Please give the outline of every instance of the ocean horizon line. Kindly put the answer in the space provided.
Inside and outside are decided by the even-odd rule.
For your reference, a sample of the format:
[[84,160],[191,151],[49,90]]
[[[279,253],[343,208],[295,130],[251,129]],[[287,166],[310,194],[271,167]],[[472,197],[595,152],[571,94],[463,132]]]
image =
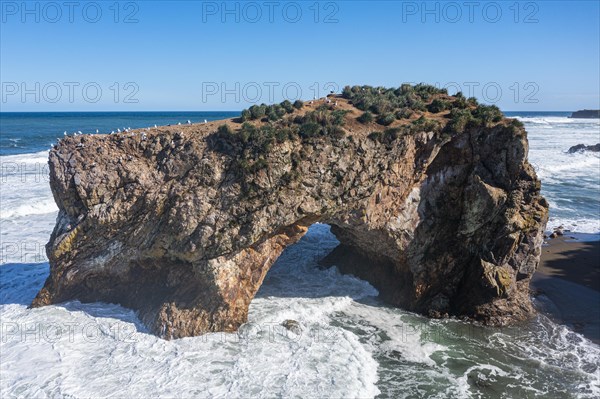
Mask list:
[[[32,114],[65,113],[74,114],[81,113],[79,114],[88,113],[183,113],[187,112],[202,113],[228,113],[241,112],[244,108],[237,110],[149,110],[127,111],[113,111],[109,110],[93,111],[0,111],[0,114]],[[517,113],[517,112],[526,113],[559,113],[574,112],[578,110],[501,110],[502,112]]]
[[0,114],[30,114],[67,113],[71,114],[98,113],[231,113],[240,112],[244,109],[238,110],[173,110],[158,110],[150,111],[146,110],[140,111],[93,111],[0,111]]

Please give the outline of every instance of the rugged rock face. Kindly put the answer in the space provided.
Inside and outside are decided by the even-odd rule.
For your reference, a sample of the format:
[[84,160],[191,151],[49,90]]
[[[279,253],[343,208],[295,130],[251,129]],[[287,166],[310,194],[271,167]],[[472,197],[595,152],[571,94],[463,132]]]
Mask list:
[[[51,187],[60,212],[47,249],[52,273],[31,306],[39,306],[70,300],[115,302],[137,310],[142,321],[155,333],[166,338],[191,336],[211,331],[234,331],[247,320],[247,308],[269,269],[285,247],[299,240],[313,222],[329,223],[342,244],[327,260],[374,283],[387,302],[436,317],[448,315],[465,316],[497,326],[526,318],[532,313],[528,284],[538,264],[543,231],[547,218],[547,202],[539,195],[540,183],[527,159],[528,146],[524,129],[506,118],[487,126],[469,126],[461,133],[441,128],[448,121],[448,112],[420,112],[389,127],[414,122],[412,130],[386,130],[374,122],[356,122],[361,113],[344,98],[317,101],[272,124],[277,134],[259,154],[252,145],[262,141],[235,131],[241,124],[233,120],[197,125],[169,127],[111,135],[85,135],[65,138],[49,153]],[[278,135],[311,112],[331,113],[333,108],[344,111],[332,134],[303,134],[311,130],[300,127],[300,135]],[[419,131],[418,115],[439,121],[439,127]],[[255,121],[255,126],[272,126],[266,122]]]

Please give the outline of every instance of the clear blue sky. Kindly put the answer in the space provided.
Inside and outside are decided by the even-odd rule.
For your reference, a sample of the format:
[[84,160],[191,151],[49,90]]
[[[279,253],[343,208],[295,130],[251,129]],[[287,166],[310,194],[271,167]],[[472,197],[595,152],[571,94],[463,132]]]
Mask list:
[[[229,2],[225,11],[223,2],[179,1],[154,1],[120,2],[117,16],[113,1],[77,2],[72,10],[62,2],[29,2],[24,10],[21,2],[2,1],[1,50],[2,111],[171,110],[240,110],[254,101],[270,102],[269,85],[279,102],[284,95],[293,99],[300,87],[303,99],[312,98],[316,87],[325,92],[327,83],[397,86],[404,82],[424,82],[455,87],[457,82],[465,93],[474,95],[484,102],[497,104],[504,110],[569,110],[600,107],[600,9],[598,1],[565,2],[551,1],[523,2],[474,2],[468,7],[465,2],[364,2],[354,1],[316,2]],[[223,99],[222,89],[230,90]]]

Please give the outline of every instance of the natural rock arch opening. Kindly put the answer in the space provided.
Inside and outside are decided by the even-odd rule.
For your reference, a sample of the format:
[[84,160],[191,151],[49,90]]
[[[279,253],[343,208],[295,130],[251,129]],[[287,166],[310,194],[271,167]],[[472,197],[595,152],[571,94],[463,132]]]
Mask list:
[[338,264],[326,262],[327,257],[340,243],[331,231],[331,226],[321,223],[315,223],[309,227],[306,234],[297,242],[288,246],[276,260],[267,273],[254,298],[276,297],[295,298],[318,298],[328,296],[352,296],[352,289],[348,290],[343,284],[340,286],[336,284],[332,286],[331,281],[340,278],[338,274],[329,269]]
[[[115,302],[134,309],[152,332],[169,339],[215,331],[234,331],[247,319],[248,306],[272,264],[286,247],[298,241],[315,221],[330,224],[341,245],[325,260],[372,283],[388,303],[436,317],[452,314],[471,317],[492,324],[505,324],[532,314],[527,286],[539,259],[542,234],[547,216],[547,204],[539,194],[540,184],[527,160],[527,143],[524,130],[504,119],[492,126],[475,126],[460,132],[428,128],[421,124],[400,135],[402,126],[371,134],[378,125],[369,122],[364,126],[356,122],[360,112],[340,97],[338,107],[347,124],[328,135],[289,136],[288,127],[235,131],[240,125],[235,120],[202,125],[158,129],[144,134],[68,137],[49,153],[51,185],[60,213],[47,249],[52,273],[31,305],[38,306],[70,300]],[[256,135],[255,141],[247,141],[245,134]],[[326,113],[320,106],[315,112]]]

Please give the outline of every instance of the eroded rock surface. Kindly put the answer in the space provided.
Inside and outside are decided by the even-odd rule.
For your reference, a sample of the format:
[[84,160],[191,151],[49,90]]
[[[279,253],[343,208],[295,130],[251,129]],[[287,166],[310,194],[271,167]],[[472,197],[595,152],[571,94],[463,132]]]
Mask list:
[[[321,106],[348,111],[335,134],[302,135],[273,140],[263,152],[249,154],[249,143],[234,136],[241,125],[233,121],[159,128],[113,135],[85,135],[65,138],[49,153],[51,187],[60,212],[47,249],[52,273],[31,306],[40,306],[70,300],[115,302],[137,310],[142,321],[156,334],[166,338],[192,336],[211,331],[234,331],[247,320],[248,307],[269,269],[285,247],[299,240],[313,222],[329,223],[341,244],[327,260],[372,282],[390,304],[437,317],[448,315],[465,316],[497,326],[526,318],[533,312],[529,296],[529,281],[538,264],[543,231],[547,218],[547,204],[540,194],[540,183],[527,159],[528,146],[524,129],[506,119],[488,126],[472,126],[459,133],[440,128],[390,134],[379,140],[371,133],[387,129],[373,122],[359,123],[355,119],[363,113],[343,98],[335,98],[336,105],[319,100],[291,113],[297,119]],[[445,125],[448,113],[421,113]],[[225,122],[234,133],[216,129]],[[418,114],[390,127],[416,120]],[[273,124],[276,129],[284,129],[281,121]]]

